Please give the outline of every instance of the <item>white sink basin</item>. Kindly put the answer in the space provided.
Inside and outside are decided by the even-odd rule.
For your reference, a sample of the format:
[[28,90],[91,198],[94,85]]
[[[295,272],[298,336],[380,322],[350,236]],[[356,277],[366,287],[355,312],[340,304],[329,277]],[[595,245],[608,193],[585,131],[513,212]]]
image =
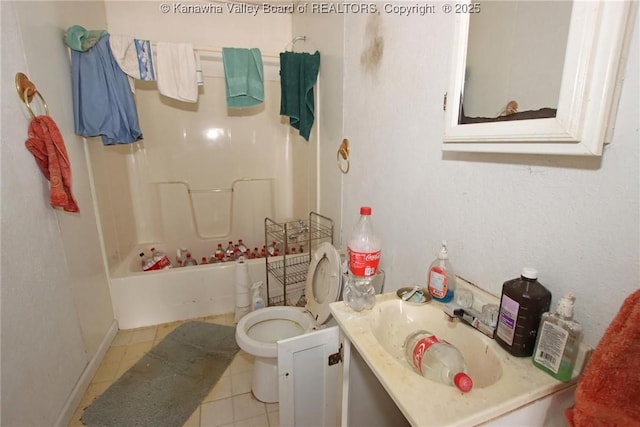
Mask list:
[[[572,383],[562,383],[534,366],[530,358],[517,358],[510,355],[493,340],[460,321],[448,322],[440,304],[434,301],[424,305],[413,305],[402,301],[393,292],[376,296],[376,305],[370,310],[355,312],[341,302],[331,303],[331,311],[346,338],[344,345],[358,352],[411,425],[418,426],[478,425],[489,421],[553,393],[568,388]],[[411,366],[405,360],[402,347],[408,334],[419,329],[425,329],[458,347],[465,357],[474,386],[470,392],[462,393],[457,388],[431,381],[414,372]]]
[[474,389],[488,387],[500,379],[503,373],[502,365],[494,349],[490,348],[491,340],[485,337],[478,331],[458,321],[449,322],[441,307],[435,303],[419,305],[407,303],[398,299],[393,299],[378,303],[374,306],[369,315],[369,323],[372,333],[382,347],[406,368],[417,374],[405,359],[405,350],[403,346],[407,336],[418,330],[426,330],[457,347],[462,353],[468,365],[468,373],[474,383]]

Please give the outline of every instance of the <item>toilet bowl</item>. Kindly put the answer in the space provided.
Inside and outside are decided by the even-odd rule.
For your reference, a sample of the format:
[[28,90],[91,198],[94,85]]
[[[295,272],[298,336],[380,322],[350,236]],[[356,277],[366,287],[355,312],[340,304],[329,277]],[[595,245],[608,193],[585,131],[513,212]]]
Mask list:
[[[329,304],[338,300],[341,295],[343,279],[340,254],[330,243],[325,242],[312,254],[305,287],[306,307],[276,306],[259,309],[246,315],[237,323],[235,336],[238,346],[247,353],[254,356],[252,391],[257,400],[268,403],[278,402],[277,341],[304,334],[320,328],[328,321],[331,315]],[[382,272],[373,280],[377,293],[381,292],[384,276]]]

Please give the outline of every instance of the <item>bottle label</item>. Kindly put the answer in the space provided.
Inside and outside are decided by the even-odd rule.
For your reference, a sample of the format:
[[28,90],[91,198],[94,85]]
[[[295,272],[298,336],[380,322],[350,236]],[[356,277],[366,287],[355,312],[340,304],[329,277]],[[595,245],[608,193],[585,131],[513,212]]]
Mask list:
[[352,274],[356,276],[366,277],[375,276],[377,272],[379,262],[381,254],[381,250],[373,252],[357,252],[348,247],[349,261],[349,269]]
[[413,349],[412,356],[412,362],[415,369],[422,375],[422,361],[425,354],[432,345],[438,343],[443,342],[434,335],[432,335],[427,337],[421,338],[415,345]]
[[436,266],[430,269],[429,276],[428,289],[432,296],[436,298],[443,298],[446,296],[448,289],[448,279],[445,272],[440,266]]
[[568,331],[550,322],[543,322],[538,343],[534,357],[535,361],[557,374],[559,371],[562,358],[569,335]]
[[164,255],[160,257],[155,257],[151,259],[143,266],[143,271],[150,271],[166,269],[171,267],[171,262],[167,256]]
[[506,295],[503,294],[500,309],[499,319],[496,333],[503,341],[509,345],[513,345],[514,337],[520,304]]

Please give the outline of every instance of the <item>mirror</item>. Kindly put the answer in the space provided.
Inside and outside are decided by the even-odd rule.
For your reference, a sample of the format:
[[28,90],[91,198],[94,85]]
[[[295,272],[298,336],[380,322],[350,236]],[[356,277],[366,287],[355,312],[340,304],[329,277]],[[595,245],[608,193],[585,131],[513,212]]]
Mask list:
[[445,101],[445,132],[443,150],[541,154],[602,155],[603,144],[607,141],[615,112],[625,57],[624,45],[636,5],[627,1],[523,1],[513,2],[488,0],[474,3],[473,13],[456,16],[451,79]]
[[555,117],[557,109],[572,6],[572,2],[544,1],[487,1],[480,3],[481,13],[469,15],[469,31],[466,60],[463,104],[458,123],[465,124],[490,121],[544,118]]

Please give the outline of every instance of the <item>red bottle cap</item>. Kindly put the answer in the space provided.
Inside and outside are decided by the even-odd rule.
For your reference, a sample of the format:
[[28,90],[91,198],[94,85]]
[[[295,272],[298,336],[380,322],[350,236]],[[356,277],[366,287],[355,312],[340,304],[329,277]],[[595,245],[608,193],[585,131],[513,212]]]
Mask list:
[[364,206],[360,208],[360,214],[363,215],[371,215],[371,207],[365,206]]
[[471,378],[465,373],[463,372],[458,372],[454,377],[454,383],[458,389],[459,389],[463,392],[467,392],[471,390],[473,386],[473,382]]

